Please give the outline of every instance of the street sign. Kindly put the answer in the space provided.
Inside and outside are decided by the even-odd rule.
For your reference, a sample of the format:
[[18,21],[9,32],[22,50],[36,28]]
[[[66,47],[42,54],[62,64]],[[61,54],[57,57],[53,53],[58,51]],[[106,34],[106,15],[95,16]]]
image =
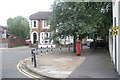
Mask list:
[[112,29],[112,35],[118,35],[118,26],[113,26]]

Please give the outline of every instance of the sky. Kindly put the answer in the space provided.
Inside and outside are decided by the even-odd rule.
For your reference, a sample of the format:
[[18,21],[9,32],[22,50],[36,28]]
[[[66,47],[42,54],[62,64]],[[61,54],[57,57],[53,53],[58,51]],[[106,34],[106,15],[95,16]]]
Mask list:
[[29,19],[29,17],[30,15],[40,11],[51,11],[51,8],[50,10],[52,3],[53,5],[54,0],[1,0],[0,3],[0,25],[5,26],[7,26],[7,19],[9,18],[13,18],[17,16],[22,16],[28,19]]

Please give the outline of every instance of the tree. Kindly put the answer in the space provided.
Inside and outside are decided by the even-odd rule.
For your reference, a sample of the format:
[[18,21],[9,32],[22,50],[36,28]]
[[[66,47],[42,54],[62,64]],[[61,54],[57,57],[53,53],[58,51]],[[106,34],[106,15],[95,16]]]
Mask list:
[[[86,9],[87,7],[87,12],[88,10],[90,14],[91,12],[92,17],[91,18],[91,22],[95,24],[93,25],[95,28],[95,33],[96,33],[102,37],[104,38],[106,38],[104,37],[108,35],[108,31],[109,29],[112,25],[112,2],[95,2],[97,3],[93,2],[93,3],[88,2],[86,6],[87,6]],[[91,10],[92,8],[92,12]]]
[[[73,35],[74,37],[74,53],[75,51],[75,45],[76,37],[77,39],[76,33],[80,36],[77,36],[81,39],[85,37],[87,37],[85,36],[92,33],[95,34],[93,33],[97,33],[101,35],[102,35],[101,31],[103,30],[105,32],[104,34],[108,31],[106,30],[110,27],[111,23],[110,25],[111,19],[112,21],[111,17],[112,19],[111,15],[110,15],[106,17],[105,17],[106,15],[104,14],[111,14],[112,10],[111,12],[111,3],[99,2],[87,2],[83,3],[79,2],[61,2],[58,0],[56,0],[52,8],[53,10],[52,14],[51,15],[50,21],[51,25],[51,30],[59,29],[58,30],[58,31],[55,36],[66,35],[64,36],[69,35]],[[109,22],[109,24],[106,24],[104,20],[108,19],[109,16],[110,18],[108,22]],[[102,28],[106,26],[107,28],[101,29]],[[104,24],[105,26],[103,26]]]
[[18,16],[14,18],[9,18],[7,21],[7,25],[10,32],[11,33],[16,36],[23,38],[26,38],[29,34],[29,29],[30,31],[29,24],[29,23],[27,19],[21,16]]
[[55,2],[54,6],[53,7],[53,12],[51,16],[51,21],[50,19],[51,23],[51,27],[52,25],[51,29],[56,29],[57,27],[58,31],[58,36],[61,35],[67,36],[69,35],[73,35],[74,37],[74,53],[75,51],[75,42],[77,37],[76,33],[78,32],[80,36],[81,39],[84,37],[86,37],[84,36],[82,38],[82,34],[83,35],[87,34],[89,32],[87,32],[88,30],[91,31],[94,29],[90,29],[88,26],[88,25],[85,24],[82,19],[84,19],[86,15],[84,15],[81,11],[83,7],[81,7],[79,8],[80,5],[82,5],[82,3],[78,3],[72,2],[73,3],[68,3],[64,2],[66,3],[61,3]]

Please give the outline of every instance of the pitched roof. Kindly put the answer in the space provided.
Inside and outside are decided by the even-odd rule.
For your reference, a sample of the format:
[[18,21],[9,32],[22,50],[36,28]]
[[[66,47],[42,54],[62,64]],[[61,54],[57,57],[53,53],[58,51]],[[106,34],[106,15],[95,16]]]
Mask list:
[[7,26],[4,26],[0,25],[0,28],[7,28]]
[[34,20],[45,20],[49,18],[50,14],[50,12],[37,12],[37,13],[30,15],[29,19]]

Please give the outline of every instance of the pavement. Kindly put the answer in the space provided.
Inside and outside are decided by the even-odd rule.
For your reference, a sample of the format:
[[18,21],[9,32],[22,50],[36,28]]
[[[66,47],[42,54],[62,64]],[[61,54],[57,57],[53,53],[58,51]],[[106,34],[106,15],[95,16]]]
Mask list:
[[57,79],[58,78],[118,78],[118,74],[116,72],[111,59],[109,53],[105,49],[101,49],[93,50],[88,48],[84,46],[82,51],[81,52],[81,56],[76,56],[76,54],[69,51],[67,50],[69,49],[65,48],[61,51],[58,49],[53,50],[53,53],[50,52],[50,49],[46,55],[46,51],[43,51],[42,56],[39,50],[38,55],[36,55],[37,59],[37,67],[34,67],[31,61],[31,58],[25,59],[24,62],[25,63],[24,66],[30,71],[45,77]]
[[69,75],[69,78],[119,78],[119,76],[115,70],[115,68],[112,61],[110,57],[110,55],[108,51],[104,49],[95,49],[97,50],[93,50],[89,55],[87,55],[86,59],[82,65],[76,68],[76,69],[73,73]]

